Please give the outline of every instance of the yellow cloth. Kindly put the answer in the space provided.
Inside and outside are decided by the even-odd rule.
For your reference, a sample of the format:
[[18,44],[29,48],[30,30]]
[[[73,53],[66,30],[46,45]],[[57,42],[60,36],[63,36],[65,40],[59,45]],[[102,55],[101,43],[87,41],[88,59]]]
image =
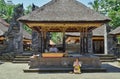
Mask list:
[[81,73],[81,69],[80,66],[74,66],[74,73]]

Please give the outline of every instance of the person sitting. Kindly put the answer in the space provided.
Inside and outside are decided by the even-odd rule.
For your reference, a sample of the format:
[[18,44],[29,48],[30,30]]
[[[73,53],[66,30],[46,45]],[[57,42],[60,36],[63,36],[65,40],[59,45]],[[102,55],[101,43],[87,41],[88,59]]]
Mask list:
[[76,74],[80,74],[81,72],[81,63],[78,58],[74,61],[73,65],[74,69],[74,73]]
[[54,46],[56,45],[51,45],[51,48],[50,46],[49,52],[58,52],[58,49]]

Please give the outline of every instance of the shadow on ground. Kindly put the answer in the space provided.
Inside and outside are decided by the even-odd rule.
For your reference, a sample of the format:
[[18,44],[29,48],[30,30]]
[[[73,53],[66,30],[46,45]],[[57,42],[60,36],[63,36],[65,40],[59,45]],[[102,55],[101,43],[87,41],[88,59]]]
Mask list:
[[120,68],[113,66],[109,64],[102,64],[102,67],[107,69],[107,72],[120,72]]
[[2,65],[4,63],[0,61],[0,65]]

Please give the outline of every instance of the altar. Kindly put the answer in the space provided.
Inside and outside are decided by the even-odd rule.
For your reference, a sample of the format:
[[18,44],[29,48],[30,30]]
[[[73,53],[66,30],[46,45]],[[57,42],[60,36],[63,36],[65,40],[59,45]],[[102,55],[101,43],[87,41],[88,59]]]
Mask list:
[[42,55],[46,57],[38,57],[40,56],[33,58],[31,58],[29,64],[31,69],[32,68],[73,68],[73,63],[76,59],[77,58],[78,58],[81,63],[82,61],[82,68],[100,68],[101,67],[101,63],[98,57],[91,55],[92,56],[88,55],[89,56],[85,55],[87,56],[83,55],[84,56],[81,55],[80,57],[61,57],[61,54],[55,54],[57,53],[53,54],[53,52],[51,55],[49,54],[45,56],[46,55]]

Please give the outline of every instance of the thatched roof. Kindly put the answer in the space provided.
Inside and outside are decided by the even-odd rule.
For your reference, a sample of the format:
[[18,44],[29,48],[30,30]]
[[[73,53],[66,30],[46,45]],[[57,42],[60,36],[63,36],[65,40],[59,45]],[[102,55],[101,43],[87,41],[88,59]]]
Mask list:
[[[104,36],[104,28],[105,30],[104,26],[105,25],[102,26],[97,28],[92,31],[93,32],[93,36]],[[66,35],[71,36],[80,36],[80,33],[76,32],[68,32],[70,33],[66,33]]]
[[65,35],[70,36],[76,36],[76,37],[80,36],[80,33],[78,32],[66,32]]
[[8,32],[8,26],[10,25],[1,18],[0,19],[0,36],[2,36],[7,30]]
[[95,22],[95,21],[102,22],[106,22],[110,21],[110,18],[107,17],[102,15],[87,7],[81,3],[75,0],[53,0],[48,3],[44,5],[38,9],[32,12],[31,13],[20,18],[18,19],[23,22],[24,20],[24,22],[27,21],[32,22],[30,21],[35,22],[42,22],[46,21],[44,22],[51,21],[73,21],[84,22],[82,21],[87,22],[85,21],[89,22],[88,21],[92,22],[90,21]]
[[102,26],[97,28],[92,31],[93,32],[93,36],[104,36],[104,29],[105,31],[104,25]]
[[28,39],[32,39],[32,38],[31,34],[27,32],[27,31],[23,29],[23,38]]
[[120,26],[118,27],[109,33],[109,34],[116,35],[120,35]]

